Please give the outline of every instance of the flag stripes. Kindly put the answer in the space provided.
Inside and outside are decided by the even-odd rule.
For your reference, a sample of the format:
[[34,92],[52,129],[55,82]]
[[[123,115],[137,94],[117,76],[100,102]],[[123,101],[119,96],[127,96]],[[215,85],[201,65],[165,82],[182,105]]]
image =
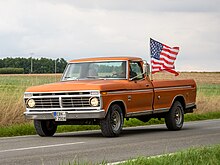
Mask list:
[[152,74],[165,70],[171,73],[178,75],[178,74],[174,69],[174,63],[176,59],[177,55],[179,51],[179,47],[170,47],[166,45],[152,39],[150,39],[150,46],[151,54],[151,58]]

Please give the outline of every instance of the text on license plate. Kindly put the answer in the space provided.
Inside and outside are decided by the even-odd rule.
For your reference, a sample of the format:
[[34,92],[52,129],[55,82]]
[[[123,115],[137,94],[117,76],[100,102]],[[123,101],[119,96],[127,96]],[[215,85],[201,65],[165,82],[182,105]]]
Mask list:
[[66,112],[53,112],[53,114],[56,122],[57,121],[66,121]]

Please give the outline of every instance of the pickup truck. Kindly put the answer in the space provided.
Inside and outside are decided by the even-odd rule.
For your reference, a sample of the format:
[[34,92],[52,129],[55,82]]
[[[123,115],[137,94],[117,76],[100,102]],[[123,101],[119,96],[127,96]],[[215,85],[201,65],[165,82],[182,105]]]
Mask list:
[[33,119],[37,134],[41,136],[54,136],[58,125],[100,125],[101,131],[103,136],[110,137],[119,136],[122,130],[124,119],[135,118],[147,123],[151,118],[165,118],[165,124],[169,130],[180,130],[183,125],[185,113],[191,113],[196,107],[196,85],[195,81],[191,79],[179,80],[151,80],[149,75],[150,71],[149,66],[145,61],[137,57],[103,57],[99,58],[90,58],[73,60],[68,63],[60,82],[37,86],[29,87],[24,94],[24,98],[26,109],[24,113],[26,119]]

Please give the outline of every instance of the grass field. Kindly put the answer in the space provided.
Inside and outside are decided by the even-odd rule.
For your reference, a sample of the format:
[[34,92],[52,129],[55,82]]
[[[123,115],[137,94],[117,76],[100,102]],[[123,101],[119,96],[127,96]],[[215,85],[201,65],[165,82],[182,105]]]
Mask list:
[[43,75],[0,75],[0,126],[7,125],[22,123],[26,122],[23,116],[23,113],[25,110],[23,99],[23,94],[27,87],[35,85],[39,85],[42,84],[55,82],[60,80],[61,75],[47,75],[41,74]]
[[[16,124],[20,124],[27,123],[23,117],[23,113],[25,109],[23,101],[23,94],[26,88],[30,86],[43,84],[55,82],[60,80],[61,75],[0,75],[0,127],[5,126],[10,126]],[[197,92],[197,104],[198,108],[197,109],[196,114],[203,114],[203,113],[220,111],[220,72],[218,73],[181,73],[180,76],[175,77],[175,76],[168,74],[157,74],[152,77],[155,79],[177,79],[192,78],[196,80],[198,89]]]

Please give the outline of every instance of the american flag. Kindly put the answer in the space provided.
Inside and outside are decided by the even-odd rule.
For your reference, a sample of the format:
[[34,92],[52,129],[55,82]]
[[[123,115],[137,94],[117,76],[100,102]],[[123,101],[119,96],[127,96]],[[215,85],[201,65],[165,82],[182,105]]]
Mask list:
[[150,44],[151,60],[152,74],[159,72],[164,70],[174,74],[176,75],[176,76],[180,74],[173,69],[175,69],[174,64],[177,55],[179,51],[179,47],[170,47],[157,41],[150,38]]

